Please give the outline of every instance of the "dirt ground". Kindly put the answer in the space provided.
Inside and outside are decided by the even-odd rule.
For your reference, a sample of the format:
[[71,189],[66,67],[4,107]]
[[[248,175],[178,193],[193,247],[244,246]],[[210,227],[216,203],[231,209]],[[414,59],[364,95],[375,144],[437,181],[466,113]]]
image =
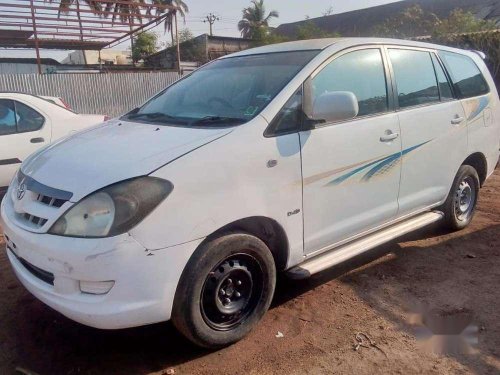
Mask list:
[[[74,323],[39,302],[20,285],[11,270],[3,250],[0,256],[0,374],[15,373],[17,366],[38,374],[170,374],[269,374],[276,373],[299,374],[374,374],[500,374],[500,169],[482,191],[477,215],[469,229],[456,233],[447,233],[436,225],[379,248],[362,257],[301,282],[280,279],[272,308],[254,332],[244,340],[228,348],[215,352],[198,349],[185,340],[167,323],[120,331],[100,331]],[[436,354],[422,348],[415,336],[423,328],[410,323],[417,306],[427,306],[435,317],[472,319],[477,331],[478,343],[470,353]],[[359,331],[366,334],[375,342],[374,347],[366,341],[355,351],[355,336]],[[276,337],[279,330],[284,337]]]

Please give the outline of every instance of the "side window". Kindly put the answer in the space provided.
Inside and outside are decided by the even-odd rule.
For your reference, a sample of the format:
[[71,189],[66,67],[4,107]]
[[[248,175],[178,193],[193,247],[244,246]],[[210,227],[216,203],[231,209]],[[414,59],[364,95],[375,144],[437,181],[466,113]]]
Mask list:
[[435,72],[430,53],[422,51],[398,49],[389,49],[389,55],[393,67],[396,83],[399,105],[400,108],[412,107],[440,101],[440,97]]
[[483,95],[489,93],[489,88],[487,83],[481,72],[472,59],[466,56],[454,53],[441,51],[439,54],[443,61],[452,79],[452,81],[456,91],[460,98],[468,98]]
[[33,109],[22,103],[15,101],[15,107],[17,115],[17,126],[18,132],[29,132],[38,130],[44,125],[45,119],[42,115]]
[[6,135],[16,133],[16,125],[17,125],[15,109],[13,100],[0,99],[0,135]]
[[284,106],[272,122],[266,133],[267,136],[286,134],[298,131],[301,127],[304,118],[303,107],[303,87],[297,90]]
[[435,54],[432,54],[432,59],[434,66],[439,86],[439,92],[442,100],[448,100],[453,99],[453,95],[452,90],[450,84],[441,64]]
[[388,99],[385,72],[381,53],[379,49],[368,49],[351,52],[346,54],[334,60],[329,64],[317,75],[312,79],[312,102],[321,95],[328,92],[343,91],[349,91],[356,95],[359,105],[359,110],[358,117],[385,112],[388,110]]

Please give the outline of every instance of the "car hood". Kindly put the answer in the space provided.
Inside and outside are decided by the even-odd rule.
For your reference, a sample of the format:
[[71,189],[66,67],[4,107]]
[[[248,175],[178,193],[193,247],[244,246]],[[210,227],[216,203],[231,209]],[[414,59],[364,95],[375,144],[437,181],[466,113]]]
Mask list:
[[29,157],[22,165],[22,172],[26,175],[45,185],[74,193],[71,201],[77,201],[92,192],[119,181],[148,174],[176,159],[198,148],[231,133],[231,129],[206,129],[166,126],[120,121],[114,121],[102,126],[96,127],[74,134],[55,143]]

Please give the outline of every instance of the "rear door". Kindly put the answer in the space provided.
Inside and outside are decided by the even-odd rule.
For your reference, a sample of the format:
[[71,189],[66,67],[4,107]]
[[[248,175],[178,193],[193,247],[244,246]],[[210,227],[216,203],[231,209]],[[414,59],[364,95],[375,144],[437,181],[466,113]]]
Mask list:
[[424,209],[442,201],[446,198],[457,170],[463,160],[467,150],[467,124],[463,108],[459,100],[455,99],[447,76],[440,61],[434,51],[400,47],[389,47],[388,52],[395,83],[396,101],[402,137],[402,164],[399,200],[400,216]]
[[360,110],[357,117],[347,121],[317,125],[314,129],[300,132],[300,139],[302,151],[304,236],[306,254],[316,252],[389,221],[396,216],[398,209],[397,198],[399,189],[401,144],[400,132],[397,114],[392,111],[382,48],[377,47],[365,47],[342,53],[336,56],[311,78],[307,85],[310,89],[308,103],[314,102],[315,98],[326,92],[347,91],[354,93],[358,100]]
[[[486,70],[485,74],[488,75],[487,69],[482,61],[478,57],[474,56],[477,61],[466,55],[444,51],[440,51],[439,54],[449,74],[457,95],[463,105],[467,121],[468,135],[468,155],[479,152],[486,156],[488,167],[487,173],[491,173],[495,166],[498,159],[499,143],[498,123],[495,127],[494,116],[496,104],[498,100],[498,95],[494,88],[493,82],[489,85],[479,66]],[[479,176],[484,178],[487,176]]]
[[30,154],[51,141],[51,127],[50,120],[39,111],[26,103],[17,100],[5,99],[0,99],[0,188],[5,187],[8,185],[13,175],[20,165]]

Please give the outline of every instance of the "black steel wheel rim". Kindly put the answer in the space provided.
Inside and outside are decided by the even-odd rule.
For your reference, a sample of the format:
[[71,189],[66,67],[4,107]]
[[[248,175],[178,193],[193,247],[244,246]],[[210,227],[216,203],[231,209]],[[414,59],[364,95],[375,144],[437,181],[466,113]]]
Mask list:
[[201,311],[204,321],[213,329],[222,331],[226,330],[230,330],[243,323],[253,312],[257,306],[261,298],[264,285],[263,271],[260,263],[256,258],[249,254],[245,253],[240,253],[229,256],[212,269],[207,276],[203,286],[201,297]]

